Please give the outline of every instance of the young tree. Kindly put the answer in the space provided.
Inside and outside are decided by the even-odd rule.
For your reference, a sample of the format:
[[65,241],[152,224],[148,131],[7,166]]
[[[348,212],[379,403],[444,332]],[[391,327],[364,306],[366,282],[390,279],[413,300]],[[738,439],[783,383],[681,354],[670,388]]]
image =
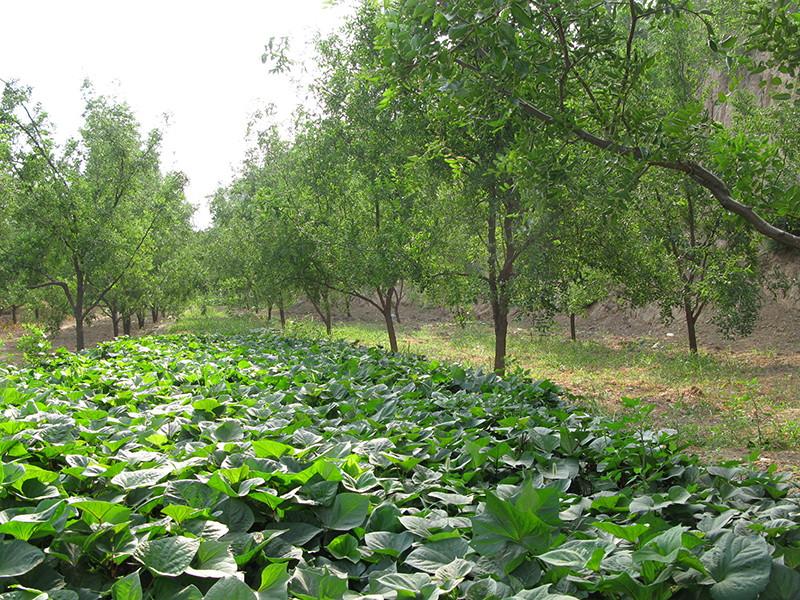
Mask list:
[[175,220],[174,207],[183,203],[182,188],[185,178],[160,177],[158,152],[161,136],[156,129],[142,140],[134,115],[127,105],[93,93],[90,86],[85,86],[86,111],[79,139],[69,141],[60,153],[51,136],[51,126],[40,106],[29,106],[30,91],[8,82],[4,87],[1,120],[0,164],[13,184],[10,218],[13,223],[13,235],[4,241],[3,259],[35,275],[39,279],[28,288],[56,287],[61,289],[69,304],[76,323],[76,349],[84,348],[84,322],[135,263],[154,232],[172,226]]

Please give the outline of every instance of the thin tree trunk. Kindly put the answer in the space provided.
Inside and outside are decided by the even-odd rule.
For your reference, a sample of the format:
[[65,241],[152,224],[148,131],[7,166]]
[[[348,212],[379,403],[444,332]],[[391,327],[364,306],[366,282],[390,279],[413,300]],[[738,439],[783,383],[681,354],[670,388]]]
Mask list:
[[396,293],[394,287],[391,287],[384,295],[379,288],[377,292],[381,306],[381,310],[385,321],[390,344],[391,352],[398,353],[398,346],[392,313],[393,306],[392,297]]
[[145,325],[145,319],[146,315],[144,311],[137,311],[136,316],[137,316],[138,328],[140,330],[144,329]]
[[11,308],[12,318],[12,322],[13,324],[17,324],[17,312],[18,306],[12,304]]
[[85,290],[85,280],[83,272],[78,263],[77,259],[73,259],[76,275],[76,289],[75,300],[73,306],[73,313],[76,323],[76,352],[82,351],[85,347],[84,326],[84,319],[86,315],[83,314],[83,310]]
[[279,313],[281,325],[282,328],[285,328],[286,324],[285,312],[283,298],[281,297],[278,302]]
[[327,299],[327,294],[322,295],[322,306],[314,300],[312,304],[326,327],[326,331],[329,336],[332,332],[330,305]]
[[157,323],[159,319],[158,310],[155,304],[154,303],[151,307],[151,311],[152,321],[154,324]]
[[690,353],[693,354],[697,354],[698,348],[695,325],[698,315],[694,315],[692,309],[690,300],[688,298],[684,298],[684,308],[686,319]]
[[113,336],[118,338],[119,334],[119,314],[115,303],[110,303],[109,306],[112,322]]
[[576,316],[574,312],[570,312],[570,333],[571,339],[572,341],[576,341]]
[[273,304],[272,302],[269,302],[268,307],[268,316],[267,320],[270,321],[271,321],[272,318]]
[[131,336],[131,331],[132,319],[130,313],[122,318],[123,330],[123,334],[127,336]]
[[494,371],[500,375],[504,375],[506,367],[507,338],[508,328],[508,317],[509,309],[508,302],[496,296],[492,300],[493,320],[494,324],[495,344],[495,348]]
[[35,308],[35,319],[38,321],[40,318],[40,310],[37,306],[37,308]]

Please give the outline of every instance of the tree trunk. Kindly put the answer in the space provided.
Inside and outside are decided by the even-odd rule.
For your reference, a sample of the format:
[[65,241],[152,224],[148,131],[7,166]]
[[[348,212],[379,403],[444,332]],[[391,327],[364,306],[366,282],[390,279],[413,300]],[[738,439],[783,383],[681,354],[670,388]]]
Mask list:
[[507,337],[508,329],[508,320],[509,308],[508,303],[496,295],[492,300],[492,306],[494,327],[495,341],[494,371],[500,375],[504,375],[506,366]]
[[390,344],[390,350],[396,354],[398,351],[398,347],[395,329],[394,328],[394,322],[392,314],[393,306],[392,298],[396,292],[393,286],[387,290],[386,294],[383,294],[379,288],[377,292],[381,307],[381,311],[385,321]]
[[271,322],[272,316],[273,307],[273,303],[271,302],[269,302],[268,307],[268,311],[267,320]]
[[120,317],[115,305],[112,305],[110,308],[112,324],[113,334],[114,338],[119,336],[119,321]]
[[576,341],[576,316],[574,312],[570,312],[570,334],[572,342]]
[[286,322],[284,304],[282,297],[281,297],[278,302],[279,313],[281,325],[282,328],[285,328],[286,324]]
[[13,324],[17,324],[17,312],[18,306],[16,305],[12,305],[11,308],[12,318],[12,322]]
[[151,311],[152,321],[154,324],[157,323],[159,319],[158,310],[155,304],[154,303],[151,307]]
[[323,294],[321,304],[312,300],[312,304],[326,327],[327,336],[332,334],[332,321],[330,307],[327,294]]
[[73,307],[73,313],[76,323],[76,352],[82,351],[85,347],[84,328],[84,318],[89,315],[84,315],[83,309],[85,290],[85,280],[83,272],[77,260],[73,259],[76,275],[76,292]]
[[698,315],[693,314],[691,303],[688,298],[684,298],[684,305],[689,343],[690,353],[693,354],[697,354],[698,349],[695,326]]
[[37,308],[35,308],[35,319],[38,321],[40,318],[40,310],[37,306]]
[[132,319],[130,313],[122,318],[123,330],[123,334],[127,336],[131,336],[131,329]]
[[138,328],[140,330],[144,329],[145,325],[145,318],[146,316],[144,311],[137,311],[136,316],[137,316]]

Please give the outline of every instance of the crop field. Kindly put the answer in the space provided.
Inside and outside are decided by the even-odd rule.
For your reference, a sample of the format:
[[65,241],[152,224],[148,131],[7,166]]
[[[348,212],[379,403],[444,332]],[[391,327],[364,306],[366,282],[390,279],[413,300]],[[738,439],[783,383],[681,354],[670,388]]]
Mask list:
[[118,340],[75,355],[63,352],[43,357],[35,368],[0,367],[0,600],[241,600],[316,599],[525,600],[710,598],[714,600],[789,599],[800,597],[800,512],[786,477],[733,464],[708,468],[682,454],[674,430],[649,431],[635,410],[618,422],[582,413],[565,403],[555,385],[445,365],[412,354],[392,355],[356,344],[297,340],[256,332],[241,336],[187,335]]

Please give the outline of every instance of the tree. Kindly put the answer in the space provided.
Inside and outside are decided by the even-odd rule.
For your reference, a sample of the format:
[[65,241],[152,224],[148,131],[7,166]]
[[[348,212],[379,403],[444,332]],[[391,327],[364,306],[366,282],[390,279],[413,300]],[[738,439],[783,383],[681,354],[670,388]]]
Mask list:
[[[507,106],[526,116],[530,135],[555,135],[566,144],[582,143],[608,152],[623,167],[634,171],[637,164],[679,173],[703,187],[722,208],[746,220],[761,234],[799,248],[800,237],[771,223],[781,213],[797,214],[800,186],[796,178],[788,188],[773,185],[775,174],[783,171],[786,156],[772,144],[730,135],[703,116],[699,104],[690,110],[651,105],[645,93],[656,57],[646,43],[649,33],[662,28],[680,27],[685,19],[697,19],[707,28],[709,44],[713,50],[727,52],[730,65],[742,64],[760,68],[746,53],[754,47],[771,54],[768,63],[794,77],[799,57],[778,39],[797,40],[796,0],[782,3],[771,13],[769,4],[754,3],[750,21],[755,27],[741,44],[732,37],[717,41],[708,12],[695,10],[690,2],[598,3],[582,0],[551,3],[518,0],[490,5],[478,0],[445,3],[434,0],[414,0],[388,4],[379,39],[384,67],[381,76],[394,82],[394,91],[412,88],[427,97],[446,95],[456,100],[453,105],[481,110],[488,106]],[[520,135],[519,154],[523,157],[532,138]],[[697,142],[709,137],[713,142],[699,149]],[[792,96],[781,92],[776,99]]]
[[359,13],[342,37],[334,36],[318,43],[318,63],[323,73],[312,88],[320,107],[319,114],[307,114],[301,119],[289,155],[292,173],[291,186],[273,185],[263,196],[270,201],[267,212],[280,214],[287,226],[295,227],[291,268],[296,283],[312,301],[329,327],[327,311],[333,292],[358,298],[374,306],[384,318],[392,351],[398,351],[393,315],[402,281],[418,281],[438,237],[439,218],[428,195],[428,180],[417,178],[413,168],[408,167],[408,157],[426,143],[424,113],[415,105],[413,97],[399,95],[383,105],[383,111],[376,108],[383,91],[379,83],[369,81],[378,61],[373,46],[375,12],[367,7]]
[[95,96],[90,86],[84,86],[86,103],[85,122],[78,139],[69,140],[61,151],[52,140],[50,122],[40,106],[29,107],[30,90],[8,82],[4,87],[1,120],[0,164],[13,184],[10,216],[12,236],[4,241],[3,259],[35,275],[37,281],[29,285],[29,289],[56,287],[61,289],[69,304],[76,323],[76,349],[84,348],[84,322],[141,256],[144,247],[156,231],[170,227],[176,219],[175,208],[183,203],[182,188],[186,178],[162,177],[158,169],[161,134],[156,129],[142,140],[134,114],[127,105],[103,96]]
[[727,337],[750,334],[759,313],[761,276],[758,270],[757,251],[751,230],[737,227],[727,215],[716,208],[695,184],[658,177],[645,182],[642,190],[641,213],[647,220],[642,224],[646,238],[652,241],[654,254],[660,246],[663,252],[659,261],[663,266],[658,285],[660,291],[658,299],[665,321],[672,320],[672,308],[680,309],[685,316],[690,353],[698,353],[696,323],[702,312],[711,305],[717,309],[714,319],[721,333]]

